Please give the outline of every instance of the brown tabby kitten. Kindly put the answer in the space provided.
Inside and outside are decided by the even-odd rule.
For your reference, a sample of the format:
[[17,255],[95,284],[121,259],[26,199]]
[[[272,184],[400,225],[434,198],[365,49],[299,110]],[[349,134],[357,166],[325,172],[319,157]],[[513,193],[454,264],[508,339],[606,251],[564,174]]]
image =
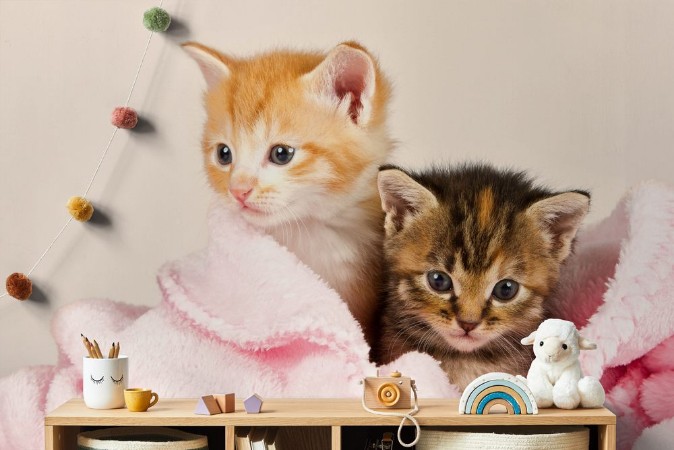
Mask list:
[[589,208],[589,194],[583,191],[553,192],[537,186],[523,173],[498,170],[485,165],[469,165],[451,169],[438,167],[422,173],[409,173],[392,166],[383,166],[377,178],[385,216],[385,265],[387,272],[386,293],[383,299],[379,343],[373,350],[373,359],[382,364],[388,363],[404,353],[415,350],[427,353],[439,360],[450,381],[462,388],[479,375],[493,371],[525,375],[532,359],[530,349],[519,344],[545,317],[545,301],[557,282],[560,266],[569,253],[578,227]]

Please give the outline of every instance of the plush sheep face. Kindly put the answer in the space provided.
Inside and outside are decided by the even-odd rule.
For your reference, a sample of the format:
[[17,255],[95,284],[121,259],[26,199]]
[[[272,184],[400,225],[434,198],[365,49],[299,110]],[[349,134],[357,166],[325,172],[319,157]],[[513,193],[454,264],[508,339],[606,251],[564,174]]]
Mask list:
[[575,339],[564,340],[554,336],[543,339],[537,339],[534,343],[534,352],[536,357],[548,363],[554,363],[566,361],[576,360],[579,354],[579,349]]
[[586,340],[580,335],[572,322],[556,319],[548,319],[541,324],[538,329],[521,342],[526,345],[533,345],[534,353],[536,358],[547,363],[553,363],[572,362],[578,359],[580,350],[595,349],[596,345]]

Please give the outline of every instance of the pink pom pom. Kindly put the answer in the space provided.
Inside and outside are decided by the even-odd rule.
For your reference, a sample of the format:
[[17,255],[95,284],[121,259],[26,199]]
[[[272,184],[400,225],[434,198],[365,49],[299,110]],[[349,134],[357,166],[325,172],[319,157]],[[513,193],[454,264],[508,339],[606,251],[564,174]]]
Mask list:
[[136,112],[133,108],[127,107],[116,107],[113,112],[111,118],[111,123],[116,127],[126,129],[132,129],[137,125],[138,121],[138,116]]

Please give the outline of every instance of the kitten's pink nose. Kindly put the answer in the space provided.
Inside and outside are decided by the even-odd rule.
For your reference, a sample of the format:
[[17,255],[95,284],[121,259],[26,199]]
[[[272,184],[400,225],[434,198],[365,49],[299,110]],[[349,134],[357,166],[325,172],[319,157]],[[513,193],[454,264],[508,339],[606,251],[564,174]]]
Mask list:
[[253,188],[248,186],[242,187],[230,187],[230,191],[235,198],[243,205],[248,197],[249,197],[253,190]]
[[468,333],[476,328],[480,323],[481,322],[466,322],[458,320],[457,321],[458,323],[461,328],[467,333]]

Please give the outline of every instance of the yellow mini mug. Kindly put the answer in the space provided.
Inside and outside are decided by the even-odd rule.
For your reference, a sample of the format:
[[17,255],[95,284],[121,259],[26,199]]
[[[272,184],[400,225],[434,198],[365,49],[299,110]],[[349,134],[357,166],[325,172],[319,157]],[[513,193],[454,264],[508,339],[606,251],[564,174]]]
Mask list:
[[143,412],[158,402],[159,398],[157,393],[153,392],[149,389],[139,388],[129,388],[124,390],[124,397],[127,409],[133,412]]

